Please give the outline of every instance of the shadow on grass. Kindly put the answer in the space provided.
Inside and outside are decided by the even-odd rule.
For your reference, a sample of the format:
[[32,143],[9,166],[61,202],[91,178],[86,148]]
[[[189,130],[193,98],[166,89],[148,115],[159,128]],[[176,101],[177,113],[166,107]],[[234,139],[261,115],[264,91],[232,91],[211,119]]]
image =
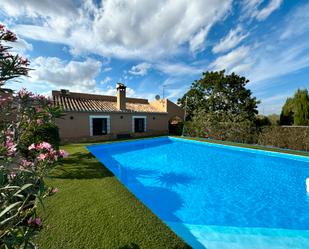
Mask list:
[[[118,249],[139,249],[142,248],[138,245],[134,243],[130,243],[130,244],[119,247]],[[170,249],[192,249],[192,247],[188,245],[184,244],[179,244],[181,245],[177,245]]]
[[67,158],[62,161],[64,162],[57,166],[51,171],[50,176],[51,178],[72,179],[91,179],[109,177],[115,176],[99,162],[96,159],[91,153],[87,152],[77,152],[72,154]]
[[140,247],[136,244],[134,243],[130,243],[130,244],[119,247],[118,249],[140,249]]

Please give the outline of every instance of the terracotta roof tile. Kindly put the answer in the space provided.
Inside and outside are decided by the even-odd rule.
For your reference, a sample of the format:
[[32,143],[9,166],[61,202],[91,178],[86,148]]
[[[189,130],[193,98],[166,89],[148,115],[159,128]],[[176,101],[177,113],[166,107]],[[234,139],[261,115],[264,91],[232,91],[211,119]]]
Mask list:
[[63,108],[64,111],[78,111],[101,112],[114,112],[137,113],[166,113],[159,110],[153,106],[149,104],[148,100],[144,99],[132,98],[126,98],[126,110],[121,110],[117,109],[117,98],[113,96],[98,95],[77,93],[73,93],[63,94],[59,91],[53,91],[52,93],[54,104]]

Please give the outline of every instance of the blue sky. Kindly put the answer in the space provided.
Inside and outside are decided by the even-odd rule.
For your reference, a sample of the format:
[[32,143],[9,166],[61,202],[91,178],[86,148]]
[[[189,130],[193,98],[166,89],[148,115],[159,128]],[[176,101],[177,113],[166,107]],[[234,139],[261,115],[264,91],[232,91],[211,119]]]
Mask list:
[[128,96],[142,97],[153,99],[156,94],[162,95],[163,85],[165,90],[165,96],[175,101],[188,89],[193,81],[200,78],[203,71],[226,69],[227,73],[234,72],[247,77],[250,81],[248,86],[256,97],[262,101],[259,107],[260,112],[266,114],[279,113],[286,98],[294,93],[297,88],[309,88],[309,0],[294,1],[282,0],[245,0],[241,1],[223,0],[155,0],[109,0],[97,1],[87,0],[83,1],[65,0],[61,1],[47,0],[1,0],[0,13],[0,21],[18,34],[19,42],[13,46],[15,51],[31,59],[31,77],[15,82],[11,82],[6,86],[15,89],[25,87],[37,93],[50,94],[51,90],[63,88],[77,91],[104,94],[115,94],[115,84],[120,81],[128,85]]

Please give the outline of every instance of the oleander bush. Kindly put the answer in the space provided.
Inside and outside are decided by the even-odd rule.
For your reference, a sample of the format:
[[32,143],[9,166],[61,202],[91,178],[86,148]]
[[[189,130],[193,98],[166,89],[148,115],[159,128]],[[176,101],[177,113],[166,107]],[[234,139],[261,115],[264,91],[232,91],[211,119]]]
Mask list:
[[[36,247],[33,241],[34,235],[43,227],[43,223],[37,213],[37,209],[38,205],[42,205],[44,201],[44,197],[58,191],[45,185],[44,179],[48,173],[56,164],[59,158],[65,157],[67,153],[63,151],[43,140],[49,136],[57,136],[54,127],[55,123],[55,119],[61,115],[61,110],[53,106],[51,101],[43,96],[34,94],[24,89],[15,94],[8,89],[1,88],[7,81],[23,76],[27,76],[29,63],[28,60],[17,55],[10,54],[10,49],[6,42],[15,42],[17,38],[13,33],[0,24],[0,193],[0,248],[34,248]],[[34,132],[29,137],[28,143],[34,142],[28,146],[22,143],[22,138],[26,137],[29,130]],[[46,132],[51,131],[50,129],[54,129],[54,133],[47,136]],[[23,154],[22,148],[28,152]]]
[[38,127],[28,127],[22,136],[21,135],[19,147],[21,152],[26,156],[27,156],[29,152],[28,147],[32,144],[37,144],[45,141],[46,142],[50,143],[54,149],[58,150],[59,148],[60,141],[59,130],[58,126],[52,123],[45,123]]

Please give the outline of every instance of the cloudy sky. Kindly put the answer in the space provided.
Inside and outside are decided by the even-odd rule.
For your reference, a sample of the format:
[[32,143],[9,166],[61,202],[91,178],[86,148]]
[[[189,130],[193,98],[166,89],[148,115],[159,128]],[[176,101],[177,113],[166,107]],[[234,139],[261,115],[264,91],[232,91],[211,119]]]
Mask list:
[[164,85],[165,96],[175,101],[187,90],[193,81],[201,77],[201,73],[210,70],[226,69],[228,73],[233,72],[246,76],[250,81],[248,86],[256,97],[262,101],[259,109],[263,114],[278,113],[286,98],[294,93],[297,88],[309,88],[309,0],[245,0],[241,1],[223,0],[86,0],[1,0],[0,11],[0,22],[18,34],[19,41],[15,46],[14,50],[28,57],[31,61],[31,77],[19,82],[12,82],[6,85],[16,90],[24,86],[35,92],[47,94],[53,89],[65,88],[74,91],[109,94],[115,94],[115,83],[121,81],[128,85],[128,95],[153,99],[156,94],[161,94]]

